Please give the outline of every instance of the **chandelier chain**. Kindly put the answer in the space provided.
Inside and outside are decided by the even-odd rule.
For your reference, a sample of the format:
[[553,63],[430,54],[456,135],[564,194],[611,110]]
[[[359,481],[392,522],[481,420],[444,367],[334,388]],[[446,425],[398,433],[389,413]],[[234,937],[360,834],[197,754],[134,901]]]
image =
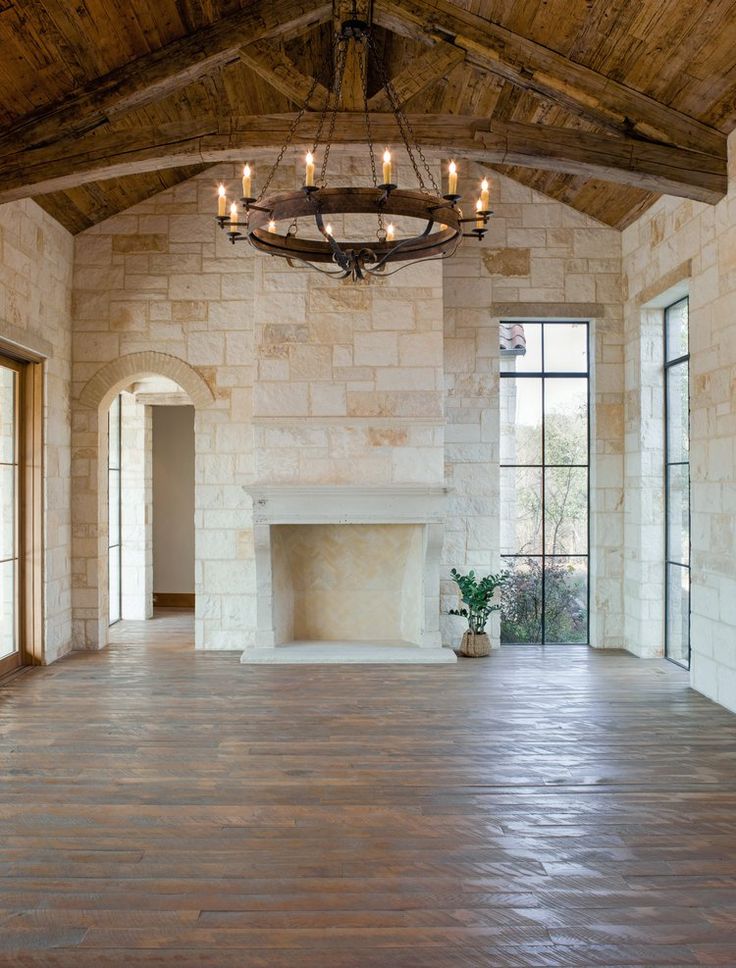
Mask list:
[[259,195],[259,200],[265,197],[272,181],[288,148],[290,147],[297,128],[308,108],[319,82],[319,76],[315,75],[306,98],[303,104],[295,116],[290,126],[285,140],[274,163],[269,171]]
[[419,184],[421,190],[427,192],[427,186],[417,164],[414,153],[416,151],[428,176],[433,192],[437,195],[441,194],[438,184],[414,133],[411,124],[401,106],[392,83],[388,75],[384,58],[379,56],[371,35],[367,40],[377,62],[380,79],[388,97],[399,127],[400,133]]
[[327,184],[326,175],[329,155],[335,128],[337,115],[341,100],[347,57],[347,42],[338,43],[338,47],[335,82],[335,97],[326,140],[320,175],[320,182],[324,188]]

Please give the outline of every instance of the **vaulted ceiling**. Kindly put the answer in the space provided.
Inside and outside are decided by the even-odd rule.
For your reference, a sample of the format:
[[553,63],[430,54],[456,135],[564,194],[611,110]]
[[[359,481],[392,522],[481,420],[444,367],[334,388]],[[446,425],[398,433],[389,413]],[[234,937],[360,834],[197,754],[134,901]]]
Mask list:
[[[713,203],[726,192],[726,136],[736,125],[736,0],[387,0],[358,0],[358,11],[372,20],[376,40],[422,146],[473,158],[610,225],[625,227],[663,191]],[[30,196],[75,233],[225,158],[243,158],[248,149],[280,144],[311,83],[330,61],[334,25],[351,12],[348,0],[0,0],[0,202]],[[390,140],[393,125],[380,79],[371,72],[367,89],[379,141]],[[356,141],[355,118],[339,116],[335,141]],[[314,129],[314,115],[307,111],[296,136],[307,143]]]

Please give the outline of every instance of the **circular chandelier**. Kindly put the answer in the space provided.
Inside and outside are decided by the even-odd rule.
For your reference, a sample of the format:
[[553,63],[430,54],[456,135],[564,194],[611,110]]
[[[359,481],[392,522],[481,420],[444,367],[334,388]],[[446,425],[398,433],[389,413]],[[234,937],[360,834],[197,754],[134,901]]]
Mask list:
[[[269,192],[270,186],[321,81],[316,76],[302,107],[293,119],[286,138],[258,194],[253,194],[254,171],[250,163],[243,166],[241,211],[236,201],[229,203],[224,183],[219,188],[217,221],[233,244],[244,240],[262,253],[284,258],[292,266],[307,266],[339,279],[362,280],[375,275],[391,275],[408,265],[451,257],[464,237],[483,238],[490,215],[488,179],[483,179],[473,218],[463,218],[457,186],[458,173],[455,161],[449,163],[446,194],[441,192],[392,85],[382,58],[378,55],[369,25],[354,16],[342,24],[334,43],[334,84],[322,106],[312,147],[306,154],[304,184],[295,191]],[[361,68],[365,133],[373,184],[367,187],[330,187],[325,176],[341,99],[349,45],[354,44]],[[396,122],[397,131],[415,174],[419,189],[400,189],[394,180],[394,166],[389,148],[384,150],[379,183],[367,95],[368,56],[373,56]],[[330,218],[344,215],[367,216],[376,223],[375,237],[354,240],[337,238]],[[394,220],[403,217],[420,226],[413,234],[400,235]],[[315,162],[321,150],[321,168],[317,181]]]

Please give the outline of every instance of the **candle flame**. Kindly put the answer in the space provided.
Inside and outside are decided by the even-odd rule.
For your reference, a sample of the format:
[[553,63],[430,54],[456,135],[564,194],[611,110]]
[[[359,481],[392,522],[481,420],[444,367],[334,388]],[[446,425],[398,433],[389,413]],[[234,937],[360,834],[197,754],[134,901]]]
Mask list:
[[481,213],[482,209],[482,201],[479,197],[476,202],[476,211]]
[[218,191],[218,195],[221,197],[225,197],[226,192],[224,184],[220,183]]
[[230,210],[231,216],[234,220],[237,216],[237,206],[235,202],[233,202],[230,207]]
[[391,162],[391,154],[388,148],[385,149],[383,156],[383,160],[386,164]]
[[325,231],[327,235],[332,236],[333,232],[332,225],[328,223],[325,227]]
[[268,224],[268,230],[273,233],[276,229],[276,224],[274,220],[270,220]]
[[449,164],[449,173],[452,174],[456,174],[457,170],[456,162],[452,161]]
[[486,192],[489,188],[489,183],[487,178],[483,178],[483,179],[481,183],[481,189]]
[[306,155],[306,163],[309,165],[313,164],[314,160],[314,158],[311,152],[312,151],[308,151]]
[[247,162],[244,166],[243,172],[243,176],[247,178],[251,176],[251,170],[250,166]]

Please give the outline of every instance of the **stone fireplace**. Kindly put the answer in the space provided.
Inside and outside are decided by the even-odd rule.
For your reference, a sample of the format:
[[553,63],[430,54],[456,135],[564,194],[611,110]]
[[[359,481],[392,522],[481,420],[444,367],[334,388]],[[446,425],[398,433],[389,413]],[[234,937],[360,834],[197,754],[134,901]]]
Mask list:
[[453,662],[455,653],[441,646],[439,623],[439,561],[443,542],[446,488],[441,486],[403,485],[361,487],[320,485],[304,486],[283,484],[250,488],[254,509],[257,597],[257,627],[255,644],[242,654],[243,663],[340,662]]

